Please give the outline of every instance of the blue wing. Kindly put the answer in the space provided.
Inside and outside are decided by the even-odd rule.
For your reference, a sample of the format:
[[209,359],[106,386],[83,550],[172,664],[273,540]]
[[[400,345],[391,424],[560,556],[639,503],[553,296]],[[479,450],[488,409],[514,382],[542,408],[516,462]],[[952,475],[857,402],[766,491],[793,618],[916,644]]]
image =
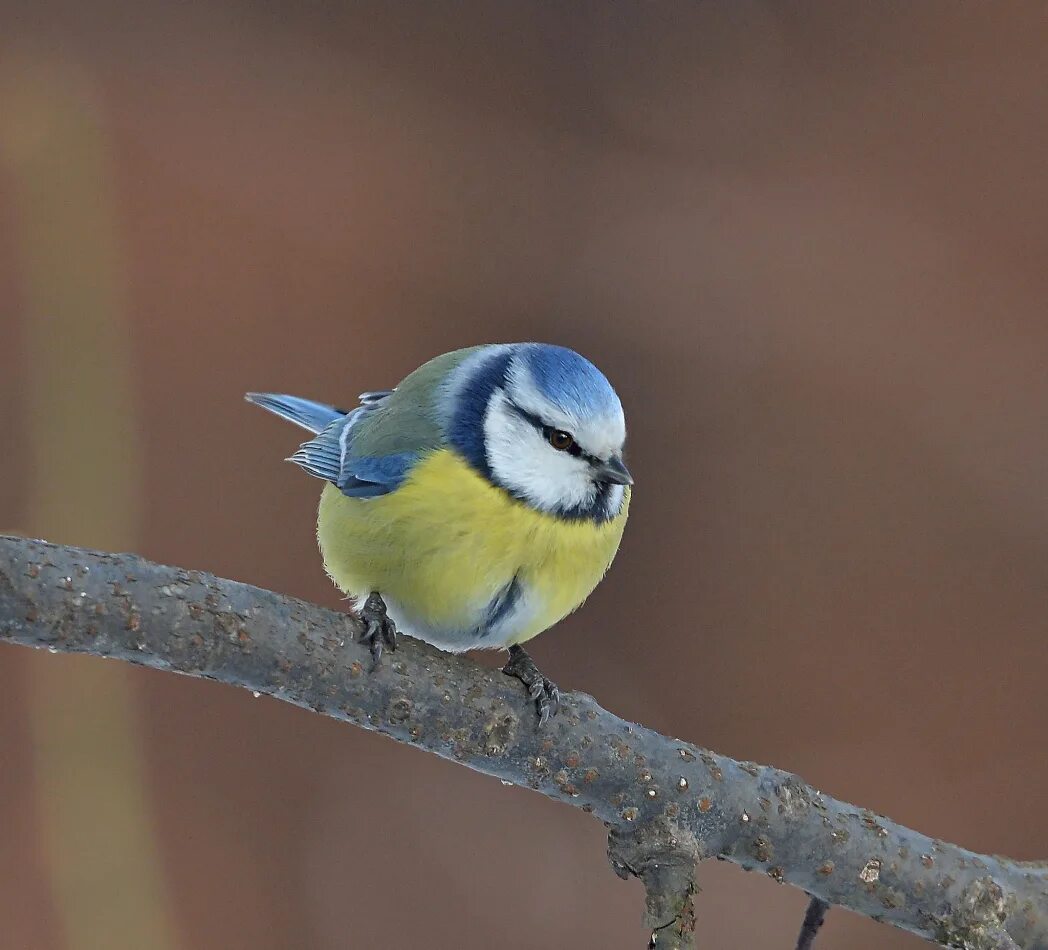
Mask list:
[[303,443],[289,459],[314,476],[330,481],[349,497],[367,498],[385,494],[397,488],[417,460],[415,453],[401,453],[383,456],[365,457],[354,457],[351,452],[353,430],[370,408],[366,404],[330,424],[313,439]]
[[392,391],[362,393],[361,405],[351,412],[297,397],[280,394],[254,393],[247,394],[247,400],[315,433],[315,437],[303,443],[289,459],[310,474],[331,482],[349,497],[366,498],[387,494],[399,486],[419,457],[416,453],[398,453],[380,456],[353,457],[352,445],[354,430]]
[[347,411],[332,406],[290,395],[269,393],[246,393],[246,400],[267,410],[314,433],[319,433],[331,423],[348,415]]

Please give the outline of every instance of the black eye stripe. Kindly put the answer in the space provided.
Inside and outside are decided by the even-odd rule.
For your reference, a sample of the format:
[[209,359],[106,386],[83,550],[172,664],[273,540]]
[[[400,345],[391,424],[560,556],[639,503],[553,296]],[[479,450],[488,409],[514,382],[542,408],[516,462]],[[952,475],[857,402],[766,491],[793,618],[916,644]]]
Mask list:
[[[539,417],[527,411],[507,397],[507,402],[510,407],[548,440],[550,435],[558,429],[546,423]],[[576,441],[566,450],[569,455],[581,458],[594,465],[598,465],[602,462],[595,457],[583,451]]]
[[543,432],[550,428],[538,417],[524,409],[514,402],[507,398],[508,405],[520,416],[537,430]]

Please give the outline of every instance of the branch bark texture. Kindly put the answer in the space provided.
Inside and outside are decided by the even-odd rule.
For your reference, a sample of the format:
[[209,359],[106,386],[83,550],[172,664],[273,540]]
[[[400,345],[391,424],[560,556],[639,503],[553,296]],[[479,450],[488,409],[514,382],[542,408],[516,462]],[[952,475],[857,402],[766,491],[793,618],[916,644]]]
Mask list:
[[920,834],[881,816],[822,794],[789,772],[728,758],[618,718],[581,692],[562,694],[560,714],[541,730],[518,682],[408,638],[372,672],[368,650],[355,641],[360,629],[355,618],[210,574],[156,565],[134,555],[101,553],[16,538],[0,538],[0,640],[56,651],[92,654],[241,686],[369,729],[590,812],[609,827],[611,860],[618,873],[639,875],[648,889],[648,917],[654,947],[691,947],[693,863],[710,857],[727,860],[816,897],[947,946],[983,950],[1001,947],[1048,950],[1048,867],[975,853]]

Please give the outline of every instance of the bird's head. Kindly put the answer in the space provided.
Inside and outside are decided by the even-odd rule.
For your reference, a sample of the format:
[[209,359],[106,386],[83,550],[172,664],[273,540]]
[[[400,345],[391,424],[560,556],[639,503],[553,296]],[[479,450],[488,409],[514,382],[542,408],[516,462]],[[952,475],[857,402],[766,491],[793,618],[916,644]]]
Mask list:
[[586,518],[601,521],[614,517],[622,508],[625,487],[633,481],[622,459],[626,432],[621,402],[608,380],[593,364],[572,350],[552,345],[530,343],[484,347],[466,361],[451,388],[452,415],[449,432],[452,444],[492,483],[540,511],[567,518]]

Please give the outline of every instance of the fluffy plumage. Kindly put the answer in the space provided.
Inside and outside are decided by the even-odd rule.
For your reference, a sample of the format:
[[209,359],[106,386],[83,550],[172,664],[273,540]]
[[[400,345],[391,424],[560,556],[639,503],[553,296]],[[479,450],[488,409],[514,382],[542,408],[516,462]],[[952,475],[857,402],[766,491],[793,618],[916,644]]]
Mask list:
[[399,629],[451,651],[519,644],[552,625],[581,604],[603,576],[617,550],[628,512],[630,476],[620,460],[626,429],[620,401],[604,375],[579,354],[561,347],[530,343],[473,347],[436,357],[411,374],[394,390],[364,394],[360,406],[348,412],[296,397],[250,393],[249,400],[316,433],[289,459],[329,483],[322,493],[317,533],[328,573],[343,591],[359,599],[378,590]]

